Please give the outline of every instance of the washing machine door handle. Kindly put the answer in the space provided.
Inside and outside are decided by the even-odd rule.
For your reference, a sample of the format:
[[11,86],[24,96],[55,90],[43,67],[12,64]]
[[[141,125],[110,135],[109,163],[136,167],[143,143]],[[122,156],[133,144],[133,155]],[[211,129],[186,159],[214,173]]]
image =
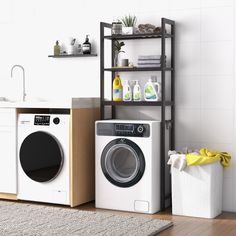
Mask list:
[[101,157],[101,165],[102,171],[108,181],[117,186],[122,187],[130,187],[138,183],[142,177],[144,173],[145,169],[145,159],[143,153],[141,149],[137,144],[130,140],[125,138],[119,138],[113,140],[107,144],[103,150]]

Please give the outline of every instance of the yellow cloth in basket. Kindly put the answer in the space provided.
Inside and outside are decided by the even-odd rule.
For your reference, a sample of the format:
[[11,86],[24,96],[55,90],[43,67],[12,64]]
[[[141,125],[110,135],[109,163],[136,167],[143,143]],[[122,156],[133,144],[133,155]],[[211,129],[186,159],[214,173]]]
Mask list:
[[223,167],[229,167],[230,165],[231,156],[229,153],[225,152],[220,152],[212,150],[206,148],[202,148],[199,152],[199,155],[192,153],[194,154],[187,154],[186,157],[187,165],[190,166],[194,166],[208,164],[218,161],[222,164]]

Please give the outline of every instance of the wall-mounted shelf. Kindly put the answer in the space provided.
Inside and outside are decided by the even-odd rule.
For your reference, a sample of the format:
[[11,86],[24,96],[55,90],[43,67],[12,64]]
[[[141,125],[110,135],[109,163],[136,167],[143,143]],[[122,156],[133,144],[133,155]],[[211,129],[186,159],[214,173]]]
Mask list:
[[96,54],[64,54],[62,55],[48,55],[48,57],[57,58],[61,58],[76,57],[95,57],[98,55]]

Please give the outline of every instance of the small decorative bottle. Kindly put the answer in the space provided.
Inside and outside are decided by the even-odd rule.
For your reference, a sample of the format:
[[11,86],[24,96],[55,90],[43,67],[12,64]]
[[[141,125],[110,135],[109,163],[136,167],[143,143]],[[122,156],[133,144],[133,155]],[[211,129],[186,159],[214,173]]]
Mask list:
[[90,44],[88,36],[90,35],[86,35],[86,38],[84,43],[83,44],[82,48],[83,54],[91,54],[91,42]]
[[54,55],[56,56],[60,55],[60,52],[61,48],[59,44],[59,42],[57,39],[56,44],[54,47]]
[[82,54],[82,45],[80,44],[78,44],[78,51],[77,49],[78,54]]

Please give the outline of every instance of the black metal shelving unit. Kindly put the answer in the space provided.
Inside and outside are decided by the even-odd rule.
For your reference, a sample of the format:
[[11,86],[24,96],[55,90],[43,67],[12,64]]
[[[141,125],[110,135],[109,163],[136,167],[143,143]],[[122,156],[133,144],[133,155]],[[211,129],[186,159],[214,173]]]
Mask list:
[[[101,119],[105,119],[105,107],[111,107],[111,117],[113,120],[116,116],[116,106],[156,106],[161,108],[161,135],[160,133],[161,141],[161,187],[161,210],[165,210],[165,200],[170,197],[165,195],[166,185],[165,187],[166,162],[165,157],[167,153],[165,149],[166,145],[166,135],[165,133],[167,124],[169,126],[170,130],[169,148],[174,151],[175,147],[175,22],[169,19],[161,18],[161,29],[162,29],[160,33],[143,34],[123,35],[104,35],[105,28],[111,29],[112,25],[108,23],[102,22],[100,24],[100,48],[101,52],[100,55],[100,95],[101,99],[100,103],[101,113]],[[131,101],[129,102],[121,102],[109,101],[105,100],[104,95],[104,78],[105,72],[111,72],[112,83],[116,72],[138,72],[140,71],[156,71],[161,73],[161,77],[162,97],[161,101],[151,102],[144,101],[138,102]],[[141,68],[136,67],[128,68],[124,68],[114,67],[114,40],[139,40],[143,39],[157,39],[161,40],[161,67]],[[111,40],[111,52],[112,68],[104,68],[104,40]],[[167,101],[165,91],[166,83],[166,73],[168,70],[171,74],[171,97],[170,101]],[[167,67],[165,59],[166,51],[166,40],[171,40],[170,47],[171,45],[171,60],[170,67]],[[166,107],[171,107],[171,120],[166,120]],[[170,33],[166,33],[168,29],[167,29],[166,25],[170,25]],[[112,87],[111,92],[112,94]]]

